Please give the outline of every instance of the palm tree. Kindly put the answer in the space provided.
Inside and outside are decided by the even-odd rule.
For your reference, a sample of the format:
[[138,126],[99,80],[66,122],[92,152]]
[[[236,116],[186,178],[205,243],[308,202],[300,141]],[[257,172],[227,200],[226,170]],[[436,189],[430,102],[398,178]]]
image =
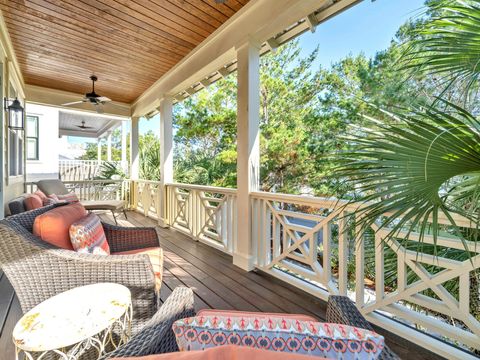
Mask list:
[[[415,30],[413,40],[405,45],[406,51],[400,64],[407,77],[409,72],[420,72],[444,85],[434,102],[428,107],[413,103],[409,109],[398,109],[392,112],[381,111],[386,115],[378,119],[368,118],[366,127],[353,130],[349,140],[351,147],[349,151],[334,155],[338,165],[334,174],[344,179],[357,190],[355,201],[359,204],[356,214],[357,225],[367,242],[373,225],[389,230],[385,241],[394,239],[410,250],[462,261],[468,260],[472,255],[467,248],[467,241],[479,241],[480,209],[480,115],[465,108],[470,104],[479,102],[478,91],[480,87],[480,0],[440,0],[429,2],[429,20],[423,20]],[[480,270],[470,272],[470,313],[480,320]],[[396,253],[385,244],[384,276],[386,286],[395,284],[397,273]],[[437,246],[438,237],[446,233],[454,234],[464,242],[465,251]],[[453,280],[443,284],[449,293],[458,298],[458,282]],[[409,235],[414,232],[419,234],[419,242],[408,241]],[[469,227],[462,226],[455,220],[460,216],[467,220]],[[444,98],[447,93],[457,92],[456,101]],[[371,240],[367,251],[373,259],[375,249]],[[433,237],[433,244],[424,244],[426,234]],[[440,270],[434,266],[427,266],[428,271],[435,273]],[[410,270],[408,283],[417,276]],[[426,295],[435,297],[432,291],[423,291]]]
[[[419,232],[421,241],[427,233],[433,235],[435,241],[443,228],[439,224],[439,217],[445,218],[450,226],[449,230],[464,240],[479,240],[480,182],[480,119],[457,104],[438,98],[430,107],[413,104],[410,109],[399,109],[394,112],[386,112],[386,120],[368,119],[367,127],[354,130],[354,134],[348,140],[352,146],[349,152],[334,155],[339,164],[334,173],[352,184],[358,192],[356,201],[363,204],[357,212],[360,228],[365,231],[375,223],[390,230],[389,238],[397,237],[400,231]],[[480,1],[441,0],[432,2],[430,6],[431,17],[416,28],[414,38],[406,47],[402,70],[413,70],[441,78],[447,88],[458,82],[465,84],[469,94],[475,94],[479,87],[480,73]],[[467,232],[456,223],[454,215],[459,215],[471,221],[471,230]],[[386,213],[390,213],[389,217],[382,217]]]

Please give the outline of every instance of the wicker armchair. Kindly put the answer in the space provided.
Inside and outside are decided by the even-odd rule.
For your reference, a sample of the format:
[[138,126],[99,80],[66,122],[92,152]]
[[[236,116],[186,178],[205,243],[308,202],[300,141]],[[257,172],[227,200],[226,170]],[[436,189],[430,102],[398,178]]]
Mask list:
[[116,252],[160,246],[158,236],[154,228],[123,228],[107,224],[103,224],[106,236],[113,255],[107,256],[100,256],[88,254],[82,254],[58,248],[41,240],[32,233],[34,220],[39,215],[56,206],[52,205],[12,216],[0,222],[0,265],[6,275],[13,286],[21,304],[22,311],[26,312],[41,302],[57,294],[76,287],[101,282],[112,282],[122,284],[131,290],[134,313],[132,328],[134,334],[150,320],[157,310],[159,302],[158,295],[155,290],[155,280],[152,266],[147,255],[115,255]]
[[[337,296],[331,295],[329,298],[327,308],[326,321],[332,323],[338,323],[370,330],[374,330],[371,325],[358,310],[354,303],[346,296]],[[392,360],[401,359],[387,346],[385,346],[379,358],[382,360]]]
[[185,318],[195,316],[193,291],[185,287],[177,287],[167,299],[158,311],[146,325],[124,345],[104,356],[101,360],[124,357],[135,357],[156,354],[160,354],[178,351],[178,348],[172,326],[175,321]]

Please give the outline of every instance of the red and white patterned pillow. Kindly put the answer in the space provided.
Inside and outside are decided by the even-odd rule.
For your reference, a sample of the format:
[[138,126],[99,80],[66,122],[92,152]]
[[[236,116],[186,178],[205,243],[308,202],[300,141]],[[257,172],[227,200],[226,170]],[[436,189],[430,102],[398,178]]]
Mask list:
[[58,198],[54,193],[43,199],[43,206],[46,206],[55,204],[59,203],[59,199]]
[[176,321],[172,326],[180,351],[201,350],[216,346],[229,345],[245,346],[267,350],[324,357],[337,359],[352,360],[363,359],[368,360],[377,359],[384,347],[384,338],[372,331],[339,324],[295,320],[287,317],[276,316],[272,317],[259,316],[249,317],[225,316],[199,316]]
[[60,195],[56,195],[59,201],[65,201],[69,203],[79,202],[79,200],[76,194],[72,193],[67,193],[69,194]]
[[77,252],[86,253],[90,253],[98,255],[110,255],[110,250],[101,221],[97,215],[90,213],[85,217],[74,223],[70,227],[70,239],[73,247]]

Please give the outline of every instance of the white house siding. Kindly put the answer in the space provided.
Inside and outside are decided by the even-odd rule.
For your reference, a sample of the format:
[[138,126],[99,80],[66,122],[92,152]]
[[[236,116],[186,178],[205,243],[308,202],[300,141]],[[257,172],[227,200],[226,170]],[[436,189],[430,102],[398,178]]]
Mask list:
[[58,178],[58,164],[60,143],[59,134],[59,108],[51,107],[29,103],[27,103],[26,113],[30,116],[36,116],[39,120],[39,138],[38,143],[39,147],[38,160],[26,160],[27,181],[36,181],[43,178]]

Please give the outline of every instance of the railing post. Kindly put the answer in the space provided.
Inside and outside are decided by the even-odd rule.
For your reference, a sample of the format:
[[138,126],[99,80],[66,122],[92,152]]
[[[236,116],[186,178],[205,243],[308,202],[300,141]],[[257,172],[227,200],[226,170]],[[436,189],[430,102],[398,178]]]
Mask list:
[[159,208],[161,212],[159,215],[159,225],[163,227],[169,227],[169,221],[166,210],[167,206],[166,201],[167,201],[166,192],[163,190],[167,184],[173,182],[173,97],[164,97],[160,102],[159,110],[160,118],[160,177],[161,175],[160,184],[160,204]]
[[259,190],[259,143],[260,79],[259,72],[260,66],[259,55],[260,45],[250,38],[248,41],[237,47],[237,149],[237,185],[238,197],[237,202],[238,216],[237,239],[234,249],[233,263],[239,267],[248,271],[253,270],[256,264],[256,245],[253,240],[252,227],[252,208],[250,200],[250,192]]

